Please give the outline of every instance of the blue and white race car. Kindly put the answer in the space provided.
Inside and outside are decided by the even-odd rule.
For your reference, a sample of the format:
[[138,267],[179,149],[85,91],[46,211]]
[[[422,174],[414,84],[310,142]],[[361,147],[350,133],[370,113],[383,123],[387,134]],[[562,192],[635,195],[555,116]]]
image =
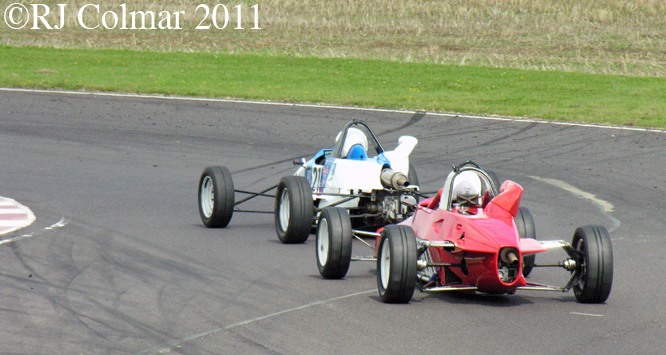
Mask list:
[[[409,164],[409,156],[417,143],[417,139],[410,136],[400,136],[396,149],[389,151],[384,150],[369,126],[361,121],[355,120],[348,123],[338,135],[333,148],[321,150],[308,160],[304,158],[294,161],[298,168],[294,175],[283,177],[278,184],[260,192],[234,190],[231,174],[225,167],[213,166],[204,170],[199,181],[199,210],[202,221],[207,227],[226,227],[231,219],[233,212],[262,212],[242,210],[234,207],[258,196],[275,197],[274,211],[276,231],[281,242],[289,244],[305,242],[321,218],[317,219],[326,207],[340,207],[326,211],[346,211],[346,216],[336,219],[351,224],[355,230],[373,232],[387,224],[398,223],[412,215],[418,200],[418,179],[415,169]],[[251,195],[239,201],[235,201],[235,192]],[[267,193],[276,188],[275,196]]]

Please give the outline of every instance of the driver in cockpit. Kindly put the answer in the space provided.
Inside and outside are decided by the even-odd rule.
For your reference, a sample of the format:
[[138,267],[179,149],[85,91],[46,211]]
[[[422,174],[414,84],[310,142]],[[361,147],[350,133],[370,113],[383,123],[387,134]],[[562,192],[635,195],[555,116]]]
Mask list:
[[[367,136],[359,129],[353,127],[348,129],[346,137],[341,152],[341,158],[344,158],[356,160],[367,160],[368,141]],[[336,138],[336,144],[342,135],[341,131]]]
[[465,213],[473,213],[482,203],[481,198],[482,182],[476,172],[472,171],[463,171],[455,177],[451,193],[452,205],[458,212]]

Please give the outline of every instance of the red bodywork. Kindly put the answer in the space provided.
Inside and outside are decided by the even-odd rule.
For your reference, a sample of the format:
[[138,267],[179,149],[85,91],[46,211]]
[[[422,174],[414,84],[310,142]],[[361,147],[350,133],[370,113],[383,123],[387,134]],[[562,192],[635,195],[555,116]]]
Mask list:
[[[451,264],[455,266],[440,266],[436,268],[441,286],[475,286],[479,292],[496,293],[514,293],[517,287],[525,286],[526,282],[522,274],[522,255],[547,251],[539,242],[533,239],[520,238],[513,219],[517,215],[523,190],[521,186],[511,181],[506,181],[502,186],[499,194],[490,201],[485,203],[484,207],[473,208],[465,214],[438,208],[442,190],[435,198],[429,199],[420,204],[415,214],[401,224],[411,226],[418,239],[428,241],[448,241],[455,244],[455,248],[429,247],[433,263]],[[498,261],[500,250],[507,247],[518,249],[520,263],[518,275],[509,283],[502,281],[498,275]]]

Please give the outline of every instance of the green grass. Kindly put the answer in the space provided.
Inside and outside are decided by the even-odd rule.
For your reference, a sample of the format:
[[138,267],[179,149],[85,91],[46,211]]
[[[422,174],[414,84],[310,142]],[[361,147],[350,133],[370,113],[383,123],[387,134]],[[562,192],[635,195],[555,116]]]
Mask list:
[[296,102],[305,102],[473,114],[486,114],[645,127],[666,127],[666,78],[635,77],[480,67],[336,58],[291,57],[200,53],[167,53],[101,50],[81,50],[0,46],[0,87],[44,88],[92,91],[111,91],[209,97],[227,97]]

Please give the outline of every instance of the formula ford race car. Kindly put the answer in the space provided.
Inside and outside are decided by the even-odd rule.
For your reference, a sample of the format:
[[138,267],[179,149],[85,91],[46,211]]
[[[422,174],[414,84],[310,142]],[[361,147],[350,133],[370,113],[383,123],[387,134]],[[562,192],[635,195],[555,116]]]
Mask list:
[[[473,164],[465,163],[455,168],[449,175],[441,192],[430,201],[425,201],[411,218],[398,225],[389,226],[382,231],[378,247],[378,288],[382,301],[404,303],[411,299],[415,287],[426,292],[464,290],[498,294],[512,294],[521,289],[566,292],[573,288],[576,299],[583,303],[604,303],[610,294],[613,275],[613,253],[609,234],[603,226],[584,226],[576,229],[571,244],[564,241],[538,241],[530,237],[521,238],[521,229],[533,230],[534,223],[528,211],[519,208],[523,188],[514,182],[507,181],[497,190],[488,174]],[[562,267],[572,274],[564,288],[528,282],[524,278],[534,267]],[[523,258],[555,248],[562,248],[569,257],[555,265],[537,265],[532,258],[527,264]]]
[[[212,228],[226,227],[230,221],[234,212],[274,213],[276,230],[281,243],[304,243],[317,223],[317,217],[324,208],[335,206],[351,220],[355,228],[374,231],[387,224],[398,223],[409,217],[414,212],[418,197],[418,179],[415,169],[409,164],[409,156],[418,140],[410,136],[400,136],[397,148],[391,151],[385,151],[368,125],[361,121],[355,120],[348,123],[338,135],[333,149],[322,149],[309,160],[301,159],[293,162],[298,168],[294,175],[283,177],[278,184],[259,192],[235,190],[231,174],[225,167],[213,166],[206,168],[200,177],[198,195],[200,217],[206,226]],[[240,204],[259,196],[275,198],[274,211],[253,211],[236,208]],[[235,200],[235,192],[249,195],[238,201]],[[268,194],[273,190],[277,190],[275,195]]]
[[[581,303],[604,303],[610,294],[613,275],[613,255],[610,237],[605,227],[596,225],[576,228],[571,244],[561,240],[551,241],[536,241],[533,217],[525,207],[519,207],[523,188],[514,182],[506,180],[498,191],[496,177],[481,169],[474,162],[467,161],[455,167],[448,176],[442,190],[434,197],[420,203],[415,214],[398,225],[389,225],[374,235],[376,239],[377,280],[380,299],[388,303],[406,303],[410,301],[416,288],[423,292],[453,291],[478,292],[493,294],[513,294],[518,290],[534,290],[567,292],[573,288],[575,298]],[[564,287],[527,282],[525,278],[536,267],[561,267],[572,274]],[[555,264],[536,264],[535,255],[552,249],[563,249],[569,257]],[[328,238],[336,242],[335,250],[346,244],[336,240],[351,238],[339,227],[322,234],[338,234],[340,238]],[[337,221],[339,213],[326,209],[321,216],[335,215],[332,220]]]

